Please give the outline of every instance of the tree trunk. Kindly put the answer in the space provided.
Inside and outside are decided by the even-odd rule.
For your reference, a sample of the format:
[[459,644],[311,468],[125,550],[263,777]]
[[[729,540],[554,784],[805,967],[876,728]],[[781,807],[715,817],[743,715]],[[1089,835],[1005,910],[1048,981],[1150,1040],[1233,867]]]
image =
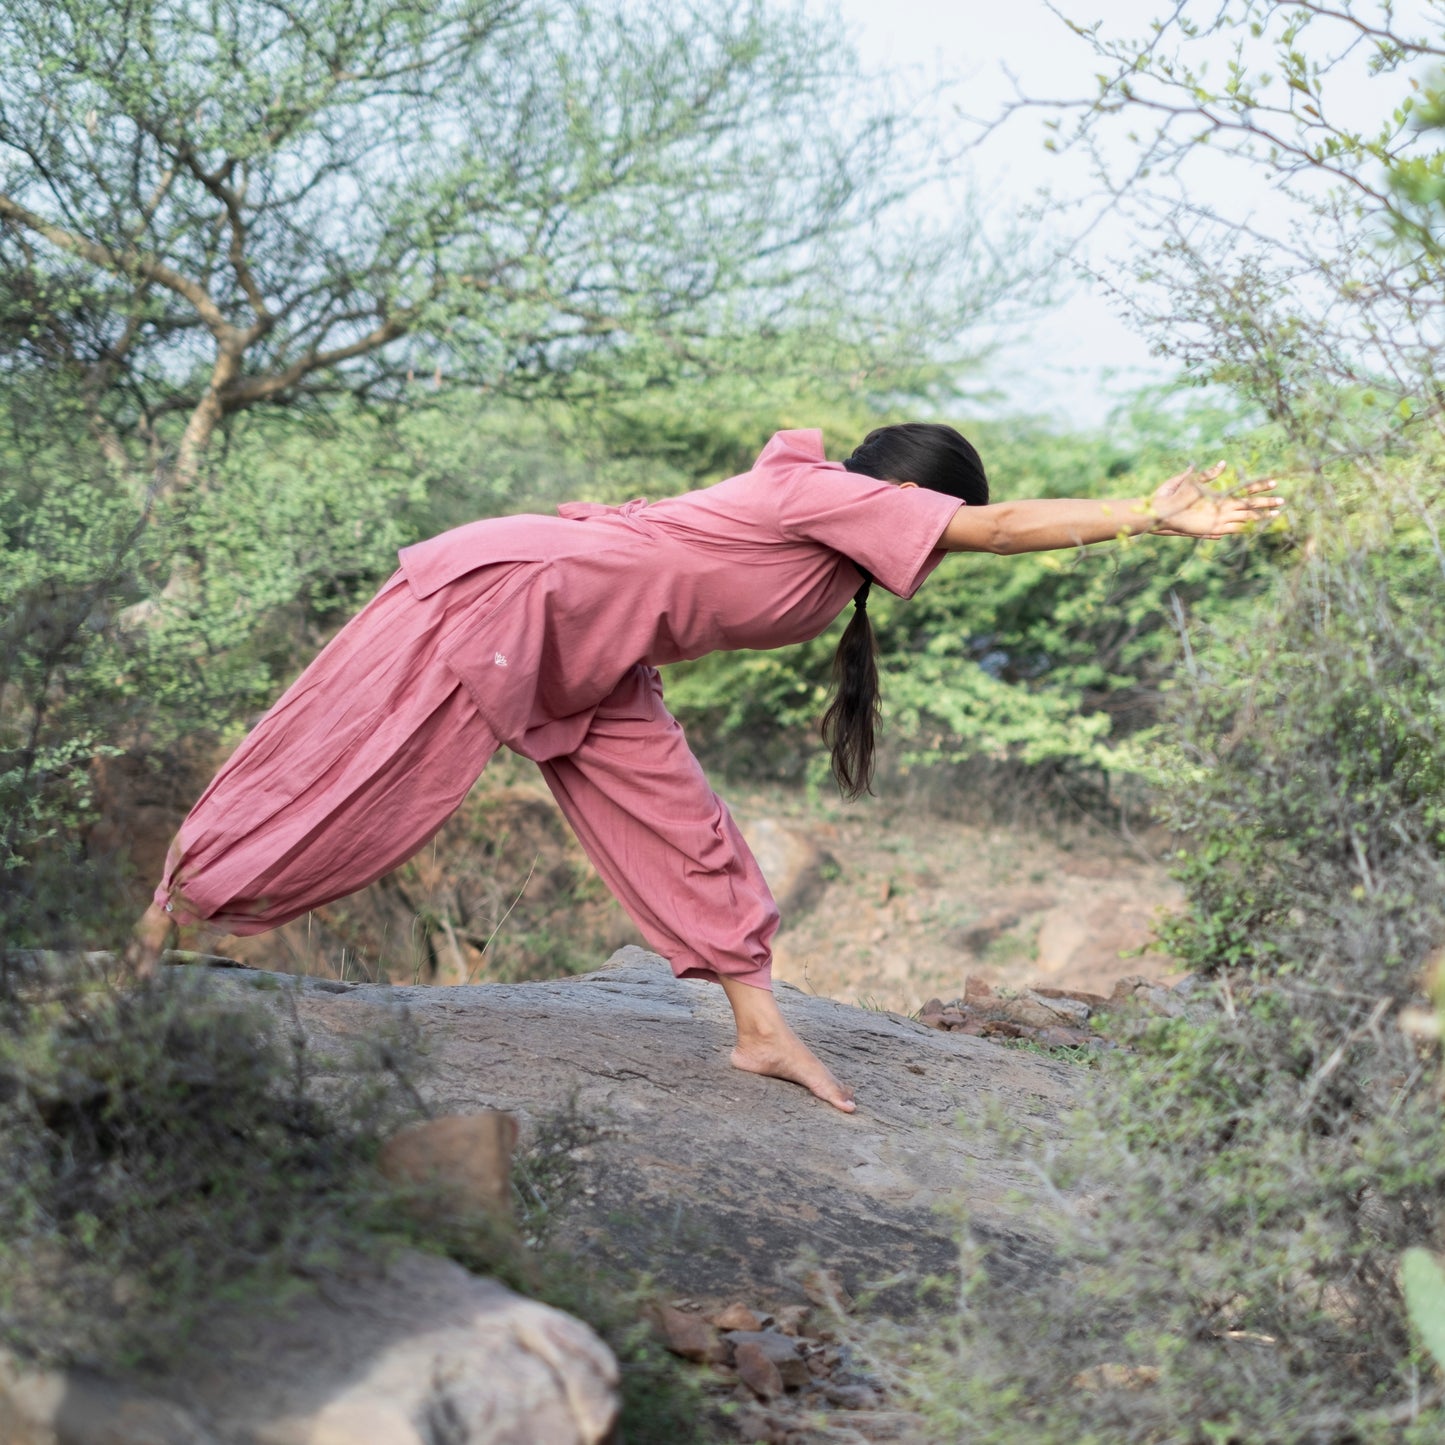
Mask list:
[[156,494],[158,500],[164,500],[189,490],[196,484],[208,450],[224,413],[223,392],[239,377],[248,337],[228,328],[229,333],[218,336],[218,347],[207,389],[189,417],[178,448],[174,465],[160,481]]
[[[216,375],[221,369],[219,362],[204,396],[189,417],[178,447],[175,461],[157,489],[157,499],[164,499],[188,491],[196,485],[207,452],[223,414],[223,407]],[[240,367],[233,365],[232,374]]]
[[[192,489],[197,483],[208,451],[224,413],[223,391],[240,373],[245,344],[233,336],[221,339],[207,390],[190,415],[178,447],[174,465],[157,476],[151,500],[160,505]],[[169,576],[158,597],[145,599],[123,610],[117,617],[123,631],[132,631],[156,624],[168,606],[185,605],[199,593],[201,570],[200,558],[180,553],[174,558]]]

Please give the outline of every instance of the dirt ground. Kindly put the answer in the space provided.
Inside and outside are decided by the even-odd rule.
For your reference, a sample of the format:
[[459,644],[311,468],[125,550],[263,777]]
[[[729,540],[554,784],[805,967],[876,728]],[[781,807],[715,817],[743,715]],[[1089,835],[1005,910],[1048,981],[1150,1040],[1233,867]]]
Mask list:
[[874,800],[856,804],[810,802],[800,794],[770,790],[735,799],[735,808],[746,833],[763,817],[813,843],[822,855],[815,865],[821,877],[807,908],[787,909],[775,947],[775,975],[819,995],[901,1012],[914,1012],[932,995],[948,1000],[962,995],[966,976],[1011,989],[1038,984],[1108,994],[1114,980],[1131,974],[1166,979],[1179,973],[1171,958],[1151,946],[1159,914],[1180,907],[1183,896],[1157,857],[1150,856],[1148,839],[1131,843],[1090,823],[1066,825],[1043,819],[1007,826],[964,822]]

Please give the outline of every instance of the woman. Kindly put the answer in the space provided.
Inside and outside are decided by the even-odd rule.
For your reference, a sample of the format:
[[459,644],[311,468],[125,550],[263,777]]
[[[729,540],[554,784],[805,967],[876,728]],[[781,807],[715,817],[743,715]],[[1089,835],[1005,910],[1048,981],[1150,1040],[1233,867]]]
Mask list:
[[401,551],[401,569],[320,654],[238,748],[183,823],[130,954],[141,972],[151,972],[173,925],[204,922],[228,933],[259,933],[367,885],[411,856],[440,828],[500,745],[535,760],[592,862],[647,939],[680,976],[719,981],[736,1015],[735,1067],[796,1082],[847,1113],[854,1098],[786,1025],[770,992],[770,945],[779,914],[753,857],[663,705],[657,666],[721,649],[778,647],[819,636],[852,598],[856,609],[835,659],[839,690],[823,722],[841,787],[856,798],[870,782],[878,685],[866,601],[872,581],[909,598],[949,551],[1024,552],[1073,547],[1149,530],[1209,538],[1237,531],[1281,505],[1258,482],[1236,498],[1216,499],[1201,489],[1220,469],[1172,478],[1147,499],[988,502],[988,483],[976,450],[950,426],[909,424],[876,429],[842,465],[825,462],[818,430],[777,433],[750,472],[680,497],[619,507],[565,504],[557,515],[481,520]]

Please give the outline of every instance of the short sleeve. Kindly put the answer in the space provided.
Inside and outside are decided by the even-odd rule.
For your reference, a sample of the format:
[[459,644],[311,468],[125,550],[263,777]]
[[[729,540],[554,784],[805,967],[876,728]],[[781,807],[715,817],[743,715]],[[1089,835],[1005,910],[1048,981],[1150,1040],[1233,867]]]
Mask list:
[[852,473],[836,465],[791,468],[779,486],[779,523],[785,538],[812,541],[836,551],[870,573],[883,587],[902,597],[911,597],[945,554],[936,545],[961,504],[955,497],[922,488],[902,488],[894,483]]

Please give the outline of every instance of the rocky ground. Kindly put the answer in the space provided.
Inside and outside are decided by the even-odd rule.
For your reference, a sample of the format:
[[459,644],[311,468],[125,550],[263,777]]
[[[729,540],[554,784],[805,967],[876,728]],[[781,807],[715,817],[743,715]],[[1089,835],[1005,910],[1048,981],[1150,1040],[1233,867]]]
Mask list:
[[[231,968],[207,971],[215,987],[253,993],[300,1024],[316,1057],[338,1057],[355,1040],[406,1023],[426,1060],[418,1079],[428,1110],[443,1120],[515,1118],[523,1154],[559,1125],[567,1142],[567,1184],[547,1183],[551,1243],[655,1283],[654,1326],[671,1349],[697,1362],[726,1425],[744,1440],[904,1439],[902,1419],[851,1358],[836,1325],[853,1296],[869,1293],[873,1310],[906,1314],[917,1309],[916,1280],[954,1266],[958,1210],[1002,1277],[1021,1280],[1049,1266],[1049,1242],[1036,1224],[1038,1179],[980,1118],[994,1104],[1042,1144],[1055,1135],[1084,1071],[1079,1064],[815,997],[783,984],[779,1001],[801,1036],[858,1090],[859,1113],[844,1116],[795,1086],[730,1068],[730,1018],[720,989],[674,978],[661,958],[625,947],[603,969],[576,978],[507,985],[424,987],[353,984]],[[173,1445],[426,1445],[526,1439],[600,1442],[603,1432],[577,1422],[605,1420],[609,1367],[593,1338],[472,1277],[405,1260],[388,1271],[364,1263],[272,1312],[220,1313],[197,1329],[189,1356],[162,1373],[124,1381],[35,1376],[0,1358],[0,1433],[30,1445]],[[428,1435],[415,1421],[498,1417],[495,1380],[535,1380],[523,1405],[565,1420],[556,1433],[498,1435],[476,1426]],[[477,1131],[451,1124],[436,1131],[441,1162],[472,1189],[479,1139],[512,1143],[511,1128]],[[138,1422],[128,1435],[113,1425],[123,1416]]]
[[720,989],[674,978],[663,961],[639,948],[623,948],[602,971],[564,980],[478,987],[308,986],[297,997],[298,1016],[318,1049],[337,1049],[404,1009],[428,1049],[428,1103],[442,1115],[497,1108],[518,1116],[524,1141],[564,1113],[587,1121],[596,1137],[574,1151],[582,1172],[562,1237],[584,1251],[645,1271],[664,1288],[719,1306],[740,1298],[768,1313],[806,1300],[791,1272],[797,1260],[815,1254],[854,1294],[904,1270],[922,1273],[948,1268],[957,1253],[952,1225],[934,1207],[964,1192],[975,1227],[994,1243],[998,1269],[1026,1268],[1042,1248],[1012,1196],[1031,1184],[1026,1162],[1002,1156],[985,1127],[959,1128],[992,1104],[1047,1137],[1073,1095],[1080,1066],[933,1029],[912,1020],[816,998],[783,984],[779,1005],[808,1044],[858,1091],[858,1114],[842,1115],[791,1084],[736,1071],[728,1064],[732,1021]]
[[777,945],[776,975],[823,996],[915,1014],[929,998],[961,995],[966,978],[1012,991],[1035,985],[1108,996],[1119,979],[1142,975],[1152,979],[1178,976],[1172,961],[1153,947],[1156,919],[1181,905],[1181,893],[1157,855],[1167,846],[1162,836],[1130,841],[1089,822],[1032,817],[1009,823],[965,821],[910,803],[869,800],[852,806],[776,788],[737,798],[735,810],[786,907]]
[[[730,1069],[728,1009],[717,988],[673,979],[663,961],[632,945],[632,927],[600,887],[548,796],[529,773],[513,765],[492,775],[424,855],[365,893],[268,935],[221,945],[250,969],[217,972],[218,986],[277,990],[322,1053],[405,1015],[419,1031],[430,1061],[427,1106],[445,1119],[502,1111],[519,1121],[523,1157],[549,1130],[569,1138],[566,1200],[556,1202],[559,1243],[657,1283],[652,1325],[670,1350],[695,1363],[729,1430],[740,1439],[771,1442],[913,1440],[908,1419],[850,1354],[846,1318],[855,1295],[885,1313],[915,1310],[914,1281],[955,1264],[959,1211],[992,1270],[1021,1280],[1050,1265],[1027,1162],[1000,1148],[981,1118],[993,1104],[1043,1147],[1056,1133],[1100,1038],[1091,1020],[1120,1007],[1179,1013],[1190,999],[1167,957],[1150,950],[1155,919],[1180,899],[1150,848],[1081,823],[972,823],[877,799],[850,807],[779,788],[741,793],[732,806],[784,908],[774,968],[782,1006],[808,1043],[859,1092],[859,1113],[844,1117],[794,1087]],[[263,1341],[250,1365],[275,1388],[253,1396],[288,1427],[207,1425],[206,1440],[371,1445],[371,1438],[332,1431],[315,1390],[291,1387]],[[365,1414],[400,1342],[381,1328],[373,1351],[347,1360],[329,1402]],[[143,1407],[213,1422],[239,1406],[149,1380]],[[91,1395],[71,1380],[71,1407],[115,1414],[107,1382]],[[450,1280],[460,1330],[480,1327],[465,1281]],[[372,1308],[362,1296],[399,1287],[395,1275],[356,1286],[358,1319]],[[460,1384],[444,1399],[417,1396],[416,1411],[450,1410]],[[606,969],[570,976],[619,944]],[[400,1425],[376,1444],[413,1440]],[[382,1299],[382,1317],[406,1314]]]

